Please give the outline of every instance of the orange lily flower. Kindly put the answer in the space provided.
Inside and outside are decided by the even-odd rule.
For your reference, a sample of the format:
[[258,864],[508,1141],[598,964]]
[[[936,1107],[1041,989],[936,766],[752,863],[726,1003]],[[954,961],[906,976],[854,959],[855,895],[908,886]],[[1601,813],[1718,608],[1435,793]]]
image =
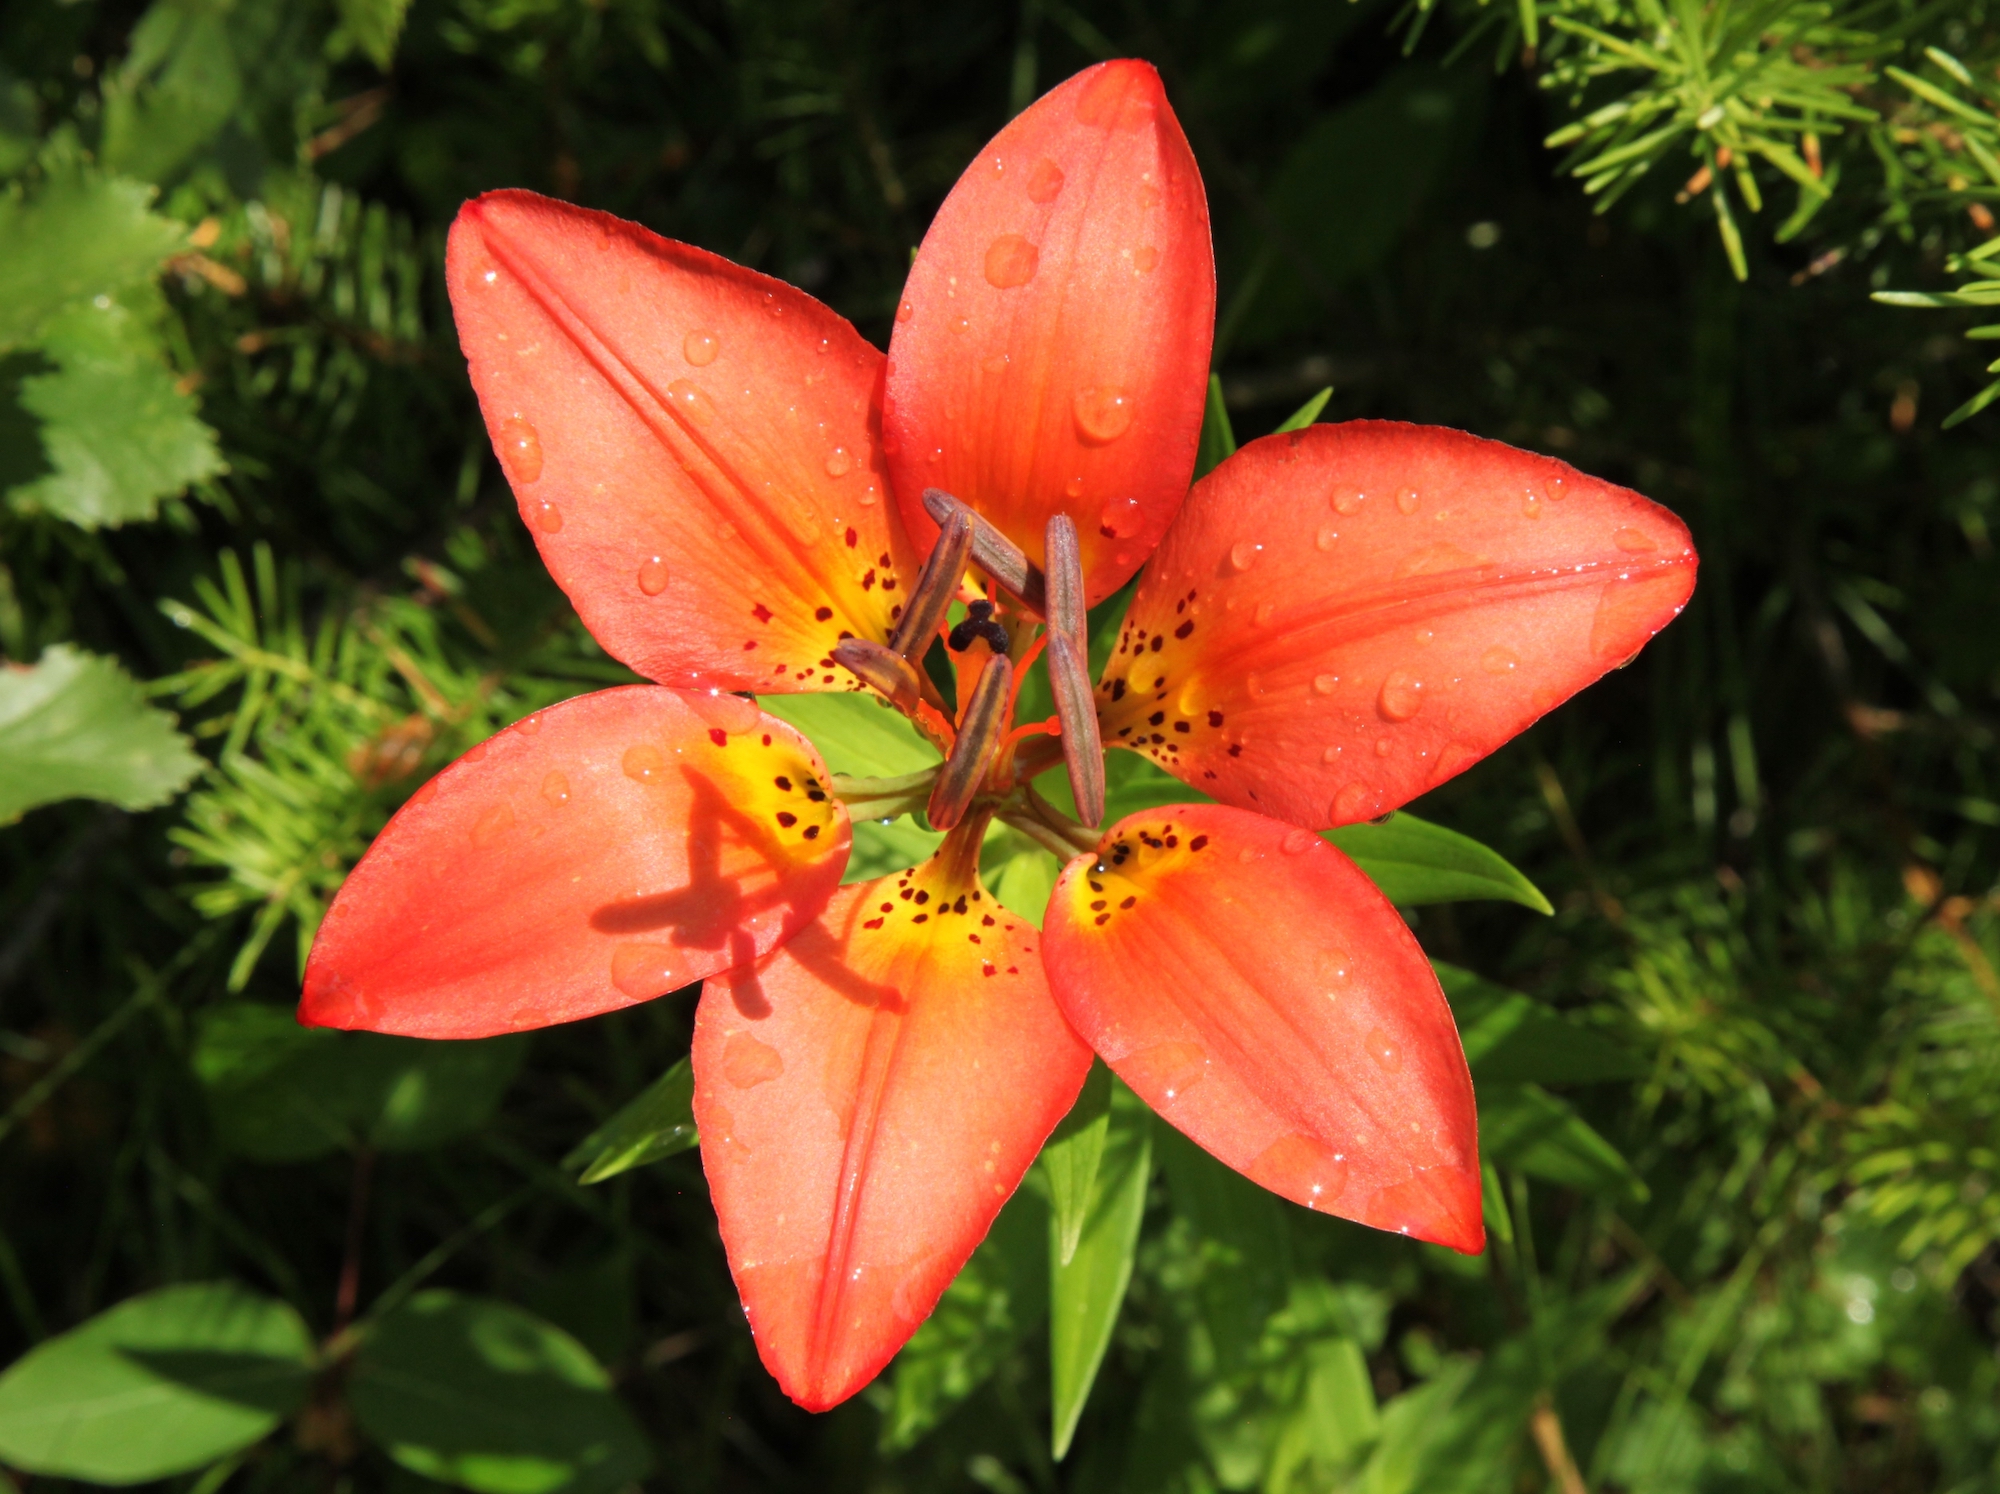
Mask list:
[[[1378,889],[1315,831],[1383,814],[1461,771],[1639,648],[1686,603],[1696,562],[1685,528],[1664,508],[1551,460],[1451,431],[1379,422],[1316,427],[1251,443],[1191,489],[1214,319],[1214,275],[1205,199],[1192,155],[1150,66],[1113,61],[1073,77],[1008,124],[958,181],[916,256],[886,359],[834,313],[795,289],[605,215],[510,191],[469,202],[451,234],[447,274],[462,343],[493,442],[545,561],[601,644],[655,684],[604,691],[538,712],[448,767],[397,815],[347,881],[319,933],[305,975],[305,1022],[458,1038],[579,1019],[704,980],[692,1048],[702,1153],[731,1267],[766,1366],[802,1406],[831,1407],[872,1379],[932,1308],[1078,1093],[1095,1050],[1160,1114],[1229,1165],[1294,1202],[1473,1252],[1483,1246],[1473,1091],[1448,1007],[1419,945]],[[745,695],[872,688],[911,717],[947,759],[918,785],[836,781],[808,742]],[[1102,744],[1140,752],[1211,800],[1132,815],[1100,833],[1053,809],[1029,781],[1063,762],[1086,821],[1102,818]],[[882,880],[843,887],[851,799],[875,815],[899,793],[949,833],[932,861]],[[1065,857],[1042,929],[1000,907],[978,879],[979,845],[996,817]],[[1102,679],[1084,677],[1083,613],[1146,566]],[[1013,727],[1018,681],[1045,648],[1059,717]],[[952,715],[919,665],[946,631],[961,705]]]

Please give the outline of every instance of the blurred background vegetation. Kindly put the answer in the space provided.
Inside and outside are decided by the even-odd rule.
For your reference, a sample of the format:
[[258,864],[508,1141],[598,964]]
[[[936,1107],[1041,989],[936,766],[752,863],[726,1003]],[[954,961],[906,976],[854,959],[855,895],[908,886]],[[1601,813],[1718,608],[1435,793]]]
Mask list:
[[[2000,35],[1983,0],[1228,0],[154,0],[14,0],[0,19],[0,818],[0,1046],[0,1360],[84,1325],[122,1355],[84,1389],[148,1408],[140,1439],[110,1411],[64,1449],[46,1417],[50,1378],[0,1385],[0,1457],[25,1489],[172,1476],[173,1489],[789,1490],[1952,1491],[2000,1490],[2000,559],[2000,487],[1978,308],[2000,300]],[[801,284],[884,344],[910,252],[959,169],[1009,114],[1078,67],[1117,54],[1157,63],[1207,178],[1222,279],[1216,373],[1238,435],[1260,434],[1330,384],[1324,415],[1442,422],[1554,454],[1673,506],[1694,528],[1703,568],[1693,605],[1639,660],[1416,808],[1499,849],[1550,895],[1553,917],[1497,901],[1411,909],[1432,955],[1521,994],[1455,979],[1480,1089],[1490,1158],[1488,1254],[1466,1260],[1282,1205],[1154,1127],[1131,1288],[1066,1458],[1053,1461],[1042,1192],[1026,1188],[929,1327],[868,1395],[820,1419],[789,1406],[756,1363],[691,1151],[580,1187],[571,1148],[687,1052],[689,999],[493,1044],[434,1046],[299,1032],[288,1016],[311,928],[368,837],[429,773],[518,715],[627,675],[588,639],[535,559],[470,398],[441,285],[442,234],[466,195],[511,184],[610,210]],[[213,1329],[197,1364],[177,1332]]]

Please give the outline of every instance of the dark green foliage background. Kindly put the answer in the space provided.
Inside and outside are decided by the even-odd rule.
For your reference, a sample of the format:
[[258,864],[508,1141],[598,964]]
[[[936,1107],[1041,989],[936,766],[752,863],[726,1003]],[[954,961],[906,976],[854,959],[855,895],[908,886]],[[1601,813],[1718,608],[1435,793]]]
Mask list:
[[[231,739],[238,696],[164,691],[211,758],[235,748],[322,788],[279,814],[226,771],[144,816],[76,800],[31,811],[0,840],[0,1360],[150,1286],[230,1276],[291,1302],[319,1334],[331,1326],[357,1170],[352,1155],[261,1161],[228,1150],[190,1064],[197,1025],[223,1000],[293,1001],[299,924],[419,777],[534,705],[626,676],[583,635],[536,561],[471,403],[438,274],[444,229],[469,193],[521,185],[615,212],[805,286],[883,344],[912,247],[960,168],[1015,107],[1101,55],[1144,55],[1160,65],[1208,180],[1222,283],[1217,367],[1239,435],[1264,432],[1325,383],[1330,421],[1365,416],[1450,424],[1558,455],[1673,506],[1693,527],[1703,564],[1694,604],[1639,660],[1416,808],[1505,852],[1558,906],[1550,920],[1501,903],[1427,907],[1412,919],[1430,951],[1583,1017],[1638,1053],[1644,1077],[1564,1092],[1646,1179],[1645,1202],[1511,1178],[1518,1244],[1471,1262],[1239,1195],[1163,1136],[1132,1295],[1069,1460],[1048,1462],[1046,1337],[1001,1334],[991,1378],[907,1450],[882,1450],[884,1394],[813,1419],[776,1393],[742,1325],[693,1153],[581,1190],[558,1164],[578,1139],[687,1050],[688,997],[536,1036],[494,1119],[471,1133],[376,1153],[357,1255],[362,1306],[445,1243],[425,1283],[504,1297],[570,1329],[605,1362],[655,1447],[658,1489],[1309,1489],[1347,1487],[1338,1460],[1286,1476],[1257,1430],[1311,1356],[1313,1312],[1349,1326],[1381,1401],[1484,1364],[1424,1488],[1538,1489],[1554,1477],[1529,1430],[1534,1390],[1546,1387],[1588,1487],[1651,1490],[2000,1490],[2000,756],[2000,566],[1993,416],[1940,434],[1938,420],[1979,388],[1957,316],[1871,305],[1871,288],[1940,285],[1984,189],[1883,166],[1909,141],[1827,137],[1845,185],[1802,238],[1782,246],[1741,207],[1748,279],[1736,279],[1705,207],[1672,199],[1705,156],[1676,154],[1601,217],[1541,140],[1574,114],[1501,11],[1445,6],[1405,51],[1418,12],[1333,0],[856,3],[846,0],[418,0],[384,70],[395,7],[214,0],[244,85],[225,122],[198,130],[162,104],[149,130],[162,213],[220,236],[165,276],[170,354],[229,464],[149,522],[94,530],[0,506],[0,651],[22,663],[67,639],[164,680],[218,650],[166,612],[241,563],[258,606],[344,631],[326,670],[378,704],[351,713],[309,682]],[[88,148],[141,5],[20,0],[0,15],[1,78],[41,136],[68,128]],[[416,1482],[351,1436],[338,1410],[262,1445],[227,1487],[377,1490]],[[2000,47],[1979,4],[1842,12],[1916,69],[1930,40],[1992,72]],[[0,363],[0,485],[21,483],[44,461],[16,395],[33,355]],[[1650,35],[1648,7],[1605,6],[1600,23]],[[275,893],[255,868],[289,855],[298,874]],[[75,1051],[90,1057],[50,1093],[33,1088]],[[436,704],[388,656],[415,657]]]

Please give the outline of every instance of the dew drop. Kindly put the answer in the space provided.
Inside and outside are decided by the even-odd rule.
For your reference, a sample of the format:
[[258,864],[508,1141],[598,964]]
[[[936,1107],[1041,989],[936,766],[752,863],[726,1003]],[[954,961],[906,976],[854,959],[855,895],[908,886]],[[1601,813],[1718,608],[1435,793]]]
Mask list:
[[723,1047],[722,1067],[724,1076],[733,1087],[744,1089],[752,1088],[780,1077],[784,1071],[784,1063],[778,1051],[745,1031],[732,1034]]
[[943,453],[941,448],[933,448],[926,456],[926,463],[933,466],[939,465],[942,461]]
[[1266,1188],[1315,1210],[1331,1207],[1346,1192],[1350,1164],[1322,1142],[1303,1134],[1296,1133],[1280,1138],[1251,1161],[1244,1170],[1251,1179]]
[[568,802],[570,795],[570,786],[566,775],[559,771],[551,771],[544,776],[541,786],[541,795],[551,806],[560,807]]
[[561,509],[554,504],[545,501],[538,505],[534,512],[534,521],[537,528],[546,533],[557,533],[563,528],[564,518]]
[[1332,803],[1330,816],[1336,823],[1350,823],[1370,817],[1376,797],[1374,793],[1366,784],[1357,781],[1348,784],[1338,791]]
[[1374,750],[1377,756],[1386,758],[1393,750],[1393,742],[1391,738],[1385,736],[1377,738],[1374,744]]
[[1275,603],[1267,600],[1259,603],[1253,614],[1253,624],[1260,627],[1268,625],[1275,613]]
[[1487,673],[1497,675],[1508,674],[1518,667],[1520,661],[1518,655],[1510,649],[1503,646],[1496,646],[1487,650],[1481,657],[1481,667]]
[[691,710],[711,727],[721,730],[730,735],[740,735],[758,727],[762,721],[762,713],[754,701],[739,695],[713,689],[706,692],[690,692],[683,697]]
[[500,424],[496,440],[496,451],[510,480],[518,484],[531,484],[541,476],[544,461],[542,448],[536,428],[523,417],[516,415],[504,419]]
[[1031,201],[1040,204],[1050,203],[1061,191],[1065,181],[1064,172],[1051,160],[1043,157],[1030,171],[1025,190]]
[[1315,676],[1313,682],[1313,688],[1316,694],[1323,696],[1332,696],[1336,691],[1340,682],[1338,674],[1328,673],[1322,673]]
[[1257,859],[1258,853],[1254,848],[1246,847],[1238,852],[1238,859],[1240,863],[1249,864]]
[[526,736],[533,736],[538,734],[541,729],[542,723],[539,712],[524,718],[515,724],[515,730]]
[[1232,570],[1239,573],[1247,571],[1253,564],[1262,548],[1259,544],[1246,540],[1242,540],[1235,543],[1231,548],[1228,555],[1229,564]]
[[1368,496],[1364,491],[1344,488],[1335,490],[1331,498],[1332,506],[1336,512],[1344,516],[1352,515],[1359,511]]
[[1192,1042],[1171,1042],[1148,1047],[1128,1055],[1120,1064],[1120,1073],[1142,1094],[1158,1094],[1169,1100],[1177,1098],[1205,1078],[1208,1059],[1203,1049]]
[[1540,495],[1532,489],[1524,490],[1522,506],[1522,514],[1531,519],[1539,519],[1541,515],[1542,501]]
[[675,949],[659,943],[636,942],[619,945],[613,952],[611,971],[612,983],[621,993],[634,1000],[648,1000],[664,994],[683,983],[676,968]]
[[1282,851],[1290,856],[1304,853],[1312,844],[1316,838],[1311,831],[1296,827],[1287,832],[1281,844]]
[[825,469],[829,476],[836,478],[844,476],[853,469],[853,458],[845,447],[835,447],[825,460]]
[[816,347],[816,352],[823,356],[829,353],[832,349],[832,339],[829,337],[822,337],[819,341]]
[[990,375],[998,375],[1004,372],[1010,363],[1010,356],[1003,352],[991,354],[983,360],[982,365],[985,372]]
[[1379,1028],[1372,1028],[1364,1040],[1365,1051],[1386,1071],[1392,1073],[1399,1072],[1403,1065],[1402,1053],[1395,1043]]
[[1377,704],[1378,714],[1385,720],[1396,722],[1408,720],[1417,714],[1422,704],[1423,683],[1405,671],[1395,669],[1385,680],[1378,695]]
[[1341,757],[1343,750],[1340,746],[1328,745],[1323,748],[1321,756],[1322,763],[1326,765],[1335,764]]
[[1315,541],[1316,548],[1323,553],[1331,551],[1338,539],[1338,532],[1332,524],[1321,525],[1317,533]]
[[656,784],[664,781],[666,765],[665,757],[657,747],[641,744],[629,748],[622,754],[621,767],[626,776],[642,784]]
[[970,329],[970,319],[962,316],[953,320],[950,325],[951,330],[956,334],[963,334]]
[[895,320],[900,323],[906,323],[911,319],[914,310],[913,305],[908,299],[900,301],[895,314]]
[[1655,551],[1658,547],[1655,541],[1643,532],[1635,528],[1626,527],[1618,530],[1613,537],[1618,550],[1628,553],[1643,553]]
[[667,393],[670,406],[697,427],[705,427],[712,423],[716,409],[705,392],[689,380],[674,380],[667,386]]
[[1412,488],[1404,488],[1398,492],[1396,499],[1397,506],[1401,513],[1408,515],[1414,514],[1419,506],[1420,498],[1418,492]]
[[1064,491],[1066,496],[1073,499],[1082,496],[1085,486],[1083,478],[1079,476],[1073,476],[1065,484]]
[[[1333,984],[1344,984],[1348,982],[1352,967],[1347,951],[1335,948],[1324,952],[1321,956],[1320,971],[1322,978]],[[1335,999],[1336,993],[1327,992],[1329,999]]]
[[[700,367],[713,363],[719,352],[719,340],[714,333],[703,330],[695,330],[687,333],[684,339],[683,348],[684,357],[689,364]],[[821,350],[825,351],[825,344],[823,340]]]
[[1038,267],[1038,249],[1019,234],[1004,234],[991,241],[984,258],[984,275],[990,285],[999,289],[1017,288],[1032,280]]
[[879,492],[874,482],[870,480],[859,499],[859,503],[865,507],[874,505],[878,500]]
[[1150,273],[1157,267],[1160,256],[1157,248],[1151,245],[1144,245],[1134,251],[1134,266],[1139,273]]
[[1074,418],[1081,433],[1091,442],[1108,443],[1124,435],[1131,425],[1134,413],[1134,401],[1122,388],[1112,385],[1086,387],[1077,391],[1073,401]]
[[502,803],[493,806],[483,812],[473,826],[470,838],[475,846],[485,846],[491,844],[515,825],[515,814],[509,805]]

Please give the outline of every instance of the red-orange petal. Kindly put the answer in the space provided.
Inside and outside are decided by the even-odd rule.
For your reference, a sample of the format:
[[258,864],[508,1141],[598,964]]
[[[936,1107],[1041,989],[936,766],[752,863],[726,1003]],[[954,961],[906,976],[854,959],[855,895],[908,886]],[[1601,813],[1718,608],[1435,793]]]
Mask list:
[[926,1317],[1080,1090],[1091,1056],[1055,1008],[1042,971],[1038,930],[1003,910],[976,882],[953,882],[932,862],[893,878],[841,888],[820,919],[759,964],[710,979],[698,1007],[693,1055],[702,1154],[729,1262],[763,1361],[791,1399],[814,1411],[835,1405],[866,1385]]
[[1185,495],[1199,437],[1214,321],[1215,281],[1206,201],[1194,159],[1151,65],[1116,60],[1089,69],[1059,86],[1009,123],[968,167],[934,219],[911,271],[891,341],[884,427],[897,499],[909,532],[925,545],[936,532],[920,501],[925,487],[941,487],[976,508],[1040,563],[1050,516],[1065,511],[1077,522],[1090,602],[1106,597],[1134,572],[1163,534]]
[[613,217],[517,191],[496,191],[466,204],[450,233],[446,272],[461,342],[493,443],[546,564],[596,638],[616,657],[664,685],[772,692],[859,688],[828,656],[843,636],[886,640],[916,561],[895,512],[879,450],[881,355],[834,312],[796,289]]
[[1367,420],[1263,438],[1246,446],[1198,484],[1140,582],[1119,643],[1098,686],[1105,744],[1136,749],[1212,798],[1316,828],[1380,816],[1464,770],[1572,694],[1628,660],[1685,605],[1695,582],[1696,557],[1684,524],[1660,505],[1556,461],[1453,430]]
[[822,910],[846,866],[850,829],[844,809],[822,787],[830,775],[809,742],[738,696],[711,698],[634,685],[579,697],[525,718],[466,754],[420,790],[393,818],[343,885],[318,932],[306,969],[301,1022],[435,1038],[468,1038],[565,1022],[643,1001],[755,958],[789,937]]
[[1269,1189],[1302,1205],[1475,1253],[1483,1245],[1474,1093],[1451,1013],[1429,964],[1398,913],[1351,861],[1311,832],[1220,805],[1180,805],[1128,817],[1106,833],[1096,856],[1072,860],[1057,882],[1045,921],[1045,963],[1058,1004],[1077,1030],[1151,1107],[1222,1161]]

